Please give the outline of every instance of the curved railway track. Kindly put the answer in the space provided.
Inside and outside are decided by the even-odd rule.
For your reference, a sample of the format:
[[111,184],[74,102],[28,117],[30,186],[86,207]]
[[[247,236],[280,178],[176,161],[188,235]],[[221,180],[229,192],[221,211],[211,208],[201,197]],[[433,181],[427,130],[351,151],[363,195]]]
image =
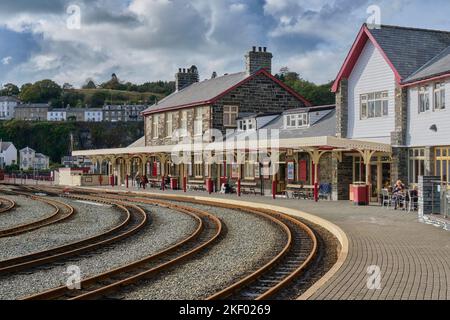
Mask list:
[[15,236],[28,232],[53,224],[63,221],[72,217],[75,213],[75,209],[71,206],[63,202],[52,199],[52,200],[41,197],[24,192],[14,191],[10,190],[6,191],[2,190],[1,192],[7,194],[23,196],[27,197],[31,199],[45,203],[49,205],[54,208],[53,212],[49,215],[43,218],[27,223],[19,225],[9,228],[0,230],[0,238]]
[[0,202],[1,204],[0,209],[0,213],[4,213],[9,211],[13,209],[16,205],[15,201],[14,201],[10,199],[4,198],[0,198]]
[[82,200],[113,205],[125,213],[126,217],[122,223],[107,231],[98,235],[75,242],[53,248],[6,260],[0,261],[0,275],[13,272],[16,272],[45,264],[53,263],[62,259],[75,256],[98,249],[122,240],[140,231],[146,224],[148,218],[146,212],[139,207],[134,205],[124,205],[118,202],[108,201],[104,199],[99,199],[91,197],[73,196],[69,197],[76,200]]
[[196,218],[199,224],[195,231],[186,238],[168,248],[140,260],[86,279],[82,280],[80,284],[82,290],[71,290],[65,286],[53,289],[29,297],[23,298],[26,300],[39,300],[58,299],[81,300],[98,298],[119,290],[123,287],[138,282],[170,268],[184,261],[205,249],[211,244],[219,238],[222,233],[223,227],[222,222],[216,217],[204,211],[176,204],[155,200],[147,202],[174,209],[187,214]]
[[[284,292],[294,280],[298,279],[313,262],[318,252],[318,240],[314,232],[310,227],[298,220],[290,216],[277,212],[269,210],[214,202],[212,201],[201,201],[185,197],[165,197],[163,194],[160,198],[168,200],[220,207],[247,212],[264,217],[279,225],[286,234],[286,243],[282,250],[270,261],[262,267],[219,292],[207,298],[207,300],[225,299],[240,300],[257,300],[272,299],[276,297],[282,296]],[[107,198],[140,201],[146,200],[138,196],[128,194],[124,195],[107,192],[101,194]]]
[[[176,197],[158,196],[158,199],[153,199],[154,196],[145,197],[131,193],[119,194],[108,192],[95,192],[96,195],[108,200],[156,204],[195,214],[201,219],[204,225],[209,225],[209,233],[216,230],[213,238],[197,234],[179,244],[141,260],[81,281],[81,290],[72,291],[65,287],[61,287],[25,298],[30,300],[41,299],[92,299],[105,297],[112,292],[119,291],[123,287],[154,275],[175,265],[185,259],[200,251],[220,236],[222,227],[219,219],[203,211],[175,203],[193,203],[242,211],[263,217],[278,225],[285,234],[286,241],[282,249],[266,264],[215,294],[207,298],[207,300],[223,299],[238,300],[262,300],[282,297],[292,282],[301,278],[306,269],[315,261],[318,250],[318,241],[313,230],[309,226],[290,216],[274,211],[227,204],[210,201],[201,201],[182,196]],[[185,242],[189,242],[197,237],[197,241],[192,241],[187,251],[181,248]],[[84,195],[93,193],[88,191],[74,190]],[[198,240],[203,237],[207,238],[203,244],[198,244]],[[203,227],[199,227],[195,232],[200,233]],[[53,192],[62,191],[57,188],[52,188]],[[308,281],[307,275],[303,281]],[[210,227],[215,223],[216,227]]]

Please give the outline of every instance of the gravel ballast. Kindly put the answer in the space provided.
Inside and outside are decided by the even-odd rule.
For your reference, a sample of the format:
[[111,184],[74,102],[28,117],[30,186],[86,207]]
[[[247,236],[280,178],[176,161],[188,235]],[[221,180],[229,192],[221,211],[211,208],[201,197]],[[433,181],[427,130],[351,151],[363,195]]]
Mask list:
[[[91,204],[87,204],[60,197],[61,198],[50,198],[72,205],[76,211],[72,218],[59,223],[54,224],[13,237],[0,238],[0,260],[6,260],[15,257],[33,253],[37,251],[46,250],[59,246],[88,238],[109,230],[119,224],[123,221],[123,213],[116,208],[112,208],[108,206],[96,206]],[[35,210],[42,211],[42,208],[38,205],[42,202],[26,199],[28,202],[28,208],[31,212]],[[7,215],[15,216],[15,212]]]
[[29,295],[62,285],[65,285],[68,277],[65,273],[68,266],[75,265],[79,267],[83,278],[101,273],[116,267],[138,260],[168,247],[184,238],[193,231],[196,226],[194,219],[171,209],[144,205],[139,205],[150,213],[150,220],[148,226],[143,230],[137,234],[119,243],[112,245],[111,250],[97,251],[91,256],[87,256],[75,257],[60,264],[54,264],[45,269],[34,269],[31,274],[22,273],[0,278],[0,299],[14,299]]
[[187,205],[205,210],[217,216],[226,224],[227,232],[224,238],[205,253],[187,263],[159,276],[155,279],[144,282],[140,285],[127,290],[123,294],[119,293],[120,298],[136,300],[179,300],[184,299],[191,300],[203,299],[217,292],[253,271],[269,261],[274,257],[274,253],[279,251],[286,241],[279,227],[261,217],[235,210],[192,204]]
[[24,196],[19,196],[3,195],[0,191],[0,196],[3,198],[15,201],[17,205],[13,209],[7,212],[0,214],[0,230],[9,229],[21,225],[33,222],[44,218],[49,216],[54,213],[55,209],[54,207],[46,203],[36,200],[31,199]]

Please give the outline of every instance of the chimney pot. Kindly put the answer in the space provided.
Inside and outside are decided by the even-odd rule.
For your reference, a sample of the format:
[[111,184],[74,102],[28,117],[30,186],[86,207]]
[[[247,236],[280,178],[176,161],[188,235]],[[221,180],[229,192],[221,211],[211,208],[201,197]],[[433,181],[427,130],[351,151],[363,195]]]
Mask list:
[[265,52],[267,52],[267,47],[264,47],[263,50]]
[[182,71],[182,68],[179,68],[179,73],[183,72]]
[[186,69],[184,67],[183,69],[183,73],[186,73]]
[[256,46],[253,46],[253,52],[256,52]]
[[258,47],[259,52],[263,51],[262,50],[262,48],[260,47]]

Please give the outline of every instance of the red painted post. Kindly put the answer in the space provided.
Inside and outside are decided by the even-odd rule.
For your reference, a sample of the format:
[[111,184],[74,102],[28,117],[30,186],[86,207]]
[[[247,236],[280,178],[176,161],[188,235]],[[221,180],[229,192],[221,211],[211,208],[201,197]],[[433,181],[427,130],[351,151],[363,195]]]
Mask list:
[[237,191],[239,198],[241,195],[241,180],[242,179],[238,178],[237,183]]
[[186,194],[187,190],[187,177],[183,177],[183,190]]
[[314,201],[317,202],[318,202],[319,198],[319,193],[318,182],[315,182],[314,185]]
[[114,186],[114,176],[112,175],[110,175],[110,184],[113,188]]
[[165,178],[166,177],[162,176],[161,187],[164,192],[165,190]]
[[129,176],[127,173],[126,178],[126,187],[128,190],[129,186]]
[[213,179],[209,178],[207,180],[207,189],[209,194],[213,193],[212,192],[212,180]]
[[273,199],[276,199],[277,182],[276,180],[275,180],[273,180],[272,183],[272,193]]

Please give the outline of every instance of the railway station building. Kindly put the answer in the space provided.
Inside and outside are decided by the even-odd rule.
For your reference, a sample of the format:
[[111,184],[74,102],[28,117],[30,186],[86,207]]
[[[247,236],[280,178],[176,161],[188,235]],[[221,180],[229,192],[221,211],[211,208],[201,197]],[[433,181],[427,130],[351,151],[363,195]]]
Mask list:
[[308,185],[326,192],[335,200],[349,199],[351,184],[361,181],[369,185],[371,197],[375,200],[383,187],[392,184],[398,179],[411,184],[417,183],[419,175],[436,175],[447,181],[450,162],[449,113],[450,59],[450,32],[388,26],[375,29],[363,24],[342,66],[332,88],[336,95],[336,104],[331,106],[314,106],[271,74],[272,54],[265,48],[253,48],[245,56],[246,70],[240,73],[228,74],[200,82],[197,68],[180,69],[176,75],[176,92],[144,111],[145,136],[129,147],[120,149],[75,151],[73,155],[90,157],[96,165],[96,172],[114,176],[114,183],[125,185],[138,173],[147,175],[154,184],[170,177],[174,182],[173,188],[217,190],[226,182],[241,191],[277,195],[297,185]]

